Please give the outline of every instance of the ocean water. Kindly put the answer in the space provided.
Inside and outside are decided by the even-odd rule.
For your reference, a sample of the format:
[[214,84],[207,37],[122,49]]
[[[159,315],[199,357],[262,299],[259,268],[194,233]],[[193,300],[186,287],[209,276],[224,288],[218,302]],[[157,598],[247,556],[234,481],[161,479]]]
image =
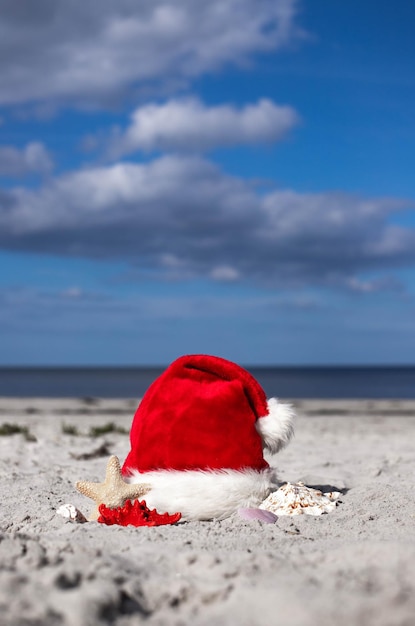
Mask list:
[[[247,367],[263,387],[268,397],[275,396],[285,398],[371,398],[406,399],[415,398],[415,367]],[[148,387],[162,372],[164,368],[128,367],[106,368],[68,368],[64,367],[4,368],[0,369],[0,396],[35,397],[79,397],[138,398],[142,396]]]

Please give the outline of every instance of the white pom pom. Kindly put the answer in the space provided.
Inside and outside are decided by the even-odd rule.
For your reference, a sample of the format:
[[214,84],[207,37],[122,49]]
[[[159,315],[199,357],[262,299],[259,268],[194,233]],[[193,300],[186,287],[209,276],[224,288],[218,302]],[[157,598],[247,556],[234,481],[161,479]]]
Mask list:
[[288,444],[294,433],[294,427],[295,413],[292,405],[280,403],[277,398],[269,398],[268,403],[269,415],[257,419],[256,428],[262,439],[264,447],[268,449],[271,453],[276,453]]

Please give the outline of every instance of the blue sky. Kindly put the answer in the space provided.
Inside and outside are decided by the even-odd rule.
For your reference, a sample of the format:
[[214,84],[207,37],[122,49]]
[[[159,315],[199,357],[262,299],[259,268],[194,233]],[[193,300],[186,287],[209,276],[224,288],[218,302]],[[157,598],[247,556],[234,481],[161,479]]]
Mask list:
[[0,34],[0,365],[165,364],[184,353],[208,352],[246,364],[414,364],[415,347],[415,178],[413,174],[415,89],[414,4],[400,0],[396,3],[274,0],[149,1],[72,1],[2,2]]

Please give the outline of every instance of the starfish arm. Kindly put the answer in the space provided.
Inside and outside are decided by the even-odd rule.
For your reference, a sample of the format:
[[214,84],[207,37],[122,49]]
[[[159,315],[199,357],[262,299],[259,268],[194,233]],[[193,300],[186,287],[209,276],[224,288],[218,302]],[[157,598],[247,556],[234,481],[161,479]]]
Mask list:
[[106,472],[105,483],[110,483],[118,479],[122,479],[120,462],[118,456],[112,455],[109,459],[107,465]]
[[76,489],[82,494],[96,501],[100,484],[87,481],[78,481],[75,485]]

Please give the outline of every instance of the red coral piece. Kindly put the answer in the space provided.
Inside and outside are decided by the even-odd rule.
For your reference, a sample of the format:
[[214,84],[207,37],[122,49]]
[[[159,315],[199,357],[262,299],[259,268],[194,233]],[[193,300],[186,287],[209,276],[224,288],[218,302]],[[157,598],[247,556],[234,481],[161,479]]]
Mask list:
[[137,527],[142,526],[154,526],[170,524],[174,524],[181,519],[181,513],[167,514],[169,513],[159,514],[155,509],[151,510],[147,507],[146,502],[137,500],[132,503],[131,500],[127,500],[124,506],[113,509],[108,508],[103,504],[99,505],[99,510],[100,516],[97,521],[108,525],[113,525],[115,524],[123,526],[132,525]]

